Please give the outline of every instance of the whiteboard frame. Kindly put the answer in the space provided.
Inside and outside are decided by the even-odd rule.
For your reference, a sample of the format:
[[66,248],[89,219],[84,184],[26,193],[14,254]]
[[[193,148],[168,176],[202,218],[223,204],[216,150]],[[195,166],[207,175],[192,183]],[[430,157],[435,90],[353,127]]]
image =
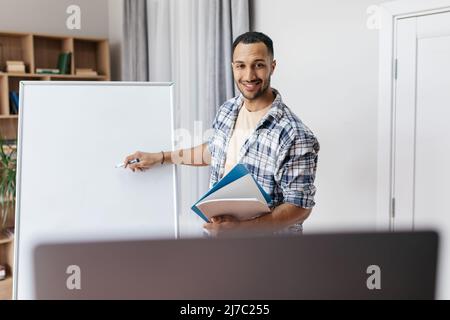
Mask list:
[[[24,88],[30,86],[45,86],[51,84],[63,85],[92,86],[166,86],[170,87],[170,102],[171,124],[171,139],[172,143],[171,147],[174,151],[175,144],[174,135],[175,131],[174,98],[174,82],[137,82],[91,81],[41,81],[20,81],[19,110],[23,110],[24,102]],[[14,251],[13,284],[13,300],[17,300],[18,276],[19,251],[20,231],[20,211],[21,179],[22,163],[21,159],[22,151],[22,136],[24,113],[19,111],[18,126],[17,153],[16,182],[16,196],[15,219],[15,230]],[[177,182],[177,173],[176,166],[172,164],[173,176],[174,208],[175,234],[175,238],[179,240],[179,222],[178,205]]]

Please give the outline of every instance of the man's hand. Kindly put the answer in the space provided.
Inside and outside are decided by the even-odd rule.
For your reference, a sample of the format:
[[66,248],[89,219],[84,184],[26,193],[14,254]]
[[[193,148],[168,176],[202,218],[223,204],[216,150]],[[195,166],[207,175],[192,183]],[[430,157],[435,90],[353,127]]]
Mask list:
[[[128,168],[134,172],[137,170],[140,171],[144,171],[156,165],[161,163],[163,159],[163,154],[162,152],[156,153],[149,153],[138,151],[126,157],[124,161],[125,165],[125,168]],[[134,159],[139,159],[139,163],[128,164],[129,160],[130,161]]]
[[208,231],[211,236],[216,237],[224,236],[228,235],[235,234],[240,231],[239,230],[240,221],[234,217],[229,215],[221,215],[223,216],[218,216],[211,218],[211,222],[204,224],[203,228]]

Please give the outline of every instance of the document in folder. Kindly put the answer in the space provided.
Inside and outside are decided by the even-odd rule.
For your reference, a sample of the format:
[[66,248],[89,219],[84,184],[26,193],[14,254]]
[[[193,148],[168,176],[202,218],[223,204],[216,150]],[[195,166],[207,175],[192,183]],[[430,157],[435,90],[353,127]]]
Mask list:
[[270,212],[269,204],[272,200],[269,196],[256,181],[246,167],[242,164],[238,164],[197,202],[193,205],[191,209],[207,222],[213,217],[220,215],[231,215],[241,220],[246,220],[251,219],[266,213]]

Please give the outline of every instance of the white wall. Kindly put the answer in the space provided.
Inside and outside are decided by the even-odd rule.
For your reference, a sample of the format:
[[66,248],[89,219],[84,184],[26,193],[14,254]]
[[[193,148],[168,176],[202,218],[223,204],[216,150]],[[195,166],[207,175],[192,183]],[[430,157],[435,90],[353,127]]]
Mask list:
[[332,229],[375,228],[376,218],[376,187],[378,60],[378,32],[367,28],[366,23],[368,16],[366,10],[370,5],[379,4],[381,0],[277,0],[254,0],[253,5],[253,30],[267,33],[274,42],[275,57],[278,63],[272,82],[273,86],[279,90],[285,102],[316,134],[321,145],[317,176],[317,205],[309,219],[304,224],[305,232]]
[[[0,0],[0,31],[30,32],[51,34],[80,36],[103,37],[108,37],[108,0]],[[65,11],[69,5],[76,5],[80,6],[81,12],[81,30],[69,30],[66,26],[66,20],[69,15]]]

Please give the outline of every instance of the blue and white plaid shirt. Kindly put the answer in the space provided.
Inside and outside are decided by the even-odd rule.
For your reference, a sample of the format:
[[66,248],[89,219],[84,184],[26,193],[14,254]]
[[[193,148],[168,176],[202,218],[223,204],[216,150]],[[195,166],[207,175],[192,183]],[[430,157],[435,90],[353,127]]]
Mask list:
[[[257,125],[255,130],[241,148],[237,162],[245,164],[256,180],[261,186],[272,198],[271,209],[283,203],[291,203],[302,208],[311,208],[315,205],[314,198],[316,190],[314,183],[318,158],[319,144],[311,130],[303,124],[299,118],[283,103],[280,94],[275,90],[276,97],[270,109]],[[210,188],[222,178],[225,168],[226,154],[230,140],[239,111],[243,104],[243,95],[238,96],[227,101],[220,107],[213,124],[214,133],[208,142],[209,150],[211,154],[211,167]],[[302,225],[297,225],[300,229]]]

